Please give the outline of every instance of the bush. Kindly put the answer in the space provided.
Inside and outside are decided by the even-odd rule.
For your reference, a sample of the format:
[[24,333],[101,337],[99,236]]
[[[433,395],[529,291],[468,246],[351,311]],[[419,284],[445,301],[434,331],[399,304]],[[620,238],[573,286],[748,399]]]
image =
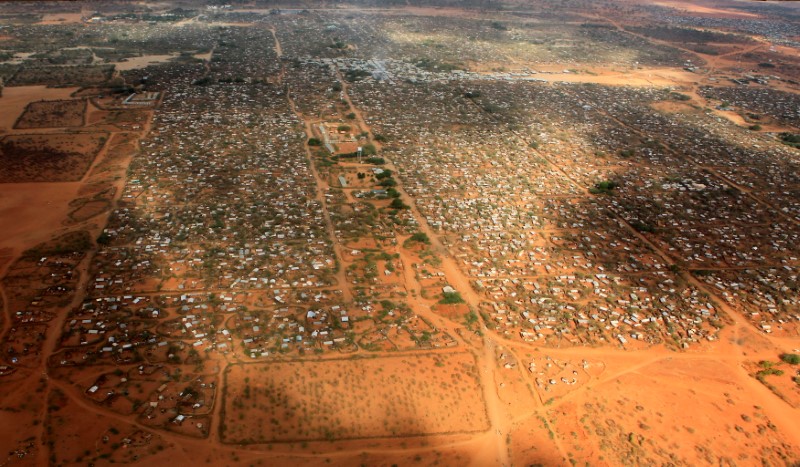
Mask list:
[[404,243],[409,244],[415,242],[430,245],[430,239],[427,234],[426,234],[422,232],[418,232],[414,234]]
[[800,134],[794,134],[786,132],[779,135],[782,142],[787,145],[797,148],[800,148]]
[[200,78],[193,81],[192,84],[198,86],[203,86],[208,85],[213,83],[213,79],[207,76]]
[[479,319],[477,314],[475,312],[471,311],[464,315],[465,324],[468,329],[472,329],[476,324],[478,324]]
[[439,302],[441,304],[458,304],[465,303],[459,292],[443,292],[442,297]]
[[409,206],[405,204],[402,200],[398,198],[394,198],[390,204],[389,207],[393,209],[399,210],[400,209],[409,209]]
[[376,155],[377,151],[376,147],[372,144],[368,143],[363,146],[362,147],[362,154],[365,156],[371,156]]
[[348,132],[351,130],[351,126],[347,125],[340,125],[337,127],[337,131],[342,132]]
[[313,138],[311,138],[308,139],[308,145],[311,146],[320,146],[322,145],[322,141],[320,139],[311,137]]
[[364,70],[350,69],[345,72],[345,79],[350,82],[360,81],[362,79],[368,76],[372,76],[370,72]]
[[780,359],[784,362],[792,365],[796,365],[800,364],[800,355],[796,354],[785,353],[780,355]]
[[630,223],[632,227],[639,232],[646,232],[651,233],[655,232],[655,228],[652,226],[646,223],[638,221],[634,221]]
[[498,105],[491,103],[487,103],[487,104],[483,106],[483,110],[486,112],[491,114],[501,112],[503,108]]
[[619,185],[615,182],[611,181],[604,181],[597,183],[593,187],[589,189],[590,193],[595,194],[609,194]]

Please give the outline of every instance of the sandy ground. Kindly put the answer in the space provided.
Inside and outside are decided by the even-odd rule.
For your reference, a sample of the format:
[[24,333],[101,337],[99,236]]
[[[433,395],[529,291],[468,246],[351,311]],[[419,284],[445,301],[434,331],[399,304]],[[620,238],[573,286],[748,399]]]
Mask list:
[[10,222],[3,221],[3,227],[0,231],[0,249],[7,247],[12,248],[19,252],[47,239],[62,227],[62,222],[70,210],[69,203],[76,198],[81,183],[17,183],[13,184],[0,184],[0,218]]
[[135,69],[144,68],[152,64],[164,63],[178,56],[177,54],[171,54],[169,55],[145,55],[138,57],[132,57],[122,62],[114,62],[115,69],[119,71],[125,71]]
[[759,15],[733,9],[729,9],[710,6],[702,5],[703,2],[693,3],[682,1],[668,1],[653,2],[656,5],[674,8],[688,12],[694,15],[704,16],[740,18],[758,18]]
[[54,100],[67,99],[79,88],[49,88],[45,86],[20,86],[18,87],[7,87],[3,89],[2,97],[0,97],[0,106],[3,110],[0,114],[0,133],[4,133],[12,128],[16,120],[23,112],[28,104],[33,101],[46,100]]
[[575,72],[565,70],[563,66],[537,67],[538,73],[527,77],[531,79],[549,82],[592,83],[613,86],[659,87],[681,85],[688,85],[697,81],[699,76],[690,72],[668,68],[653,68],[622,71],[611,70],[598,67],[583,67]]
[[41,21],[37,24],[48,25],[63,24],[78,23],[82,23],[83,13],[55,13],[53,14],[44,14]]
[[[396,358],[331,360],[320,362],[297,362],[230,366],[226,372],[225,425],[224,439],[231,443],[258,441],[322,440],[327,436],[342,440],[372,437],[412,436],[486,431],[488,425],[480,394],[474,359],[467,353],[440,353]],[[247,424],[236,423],[241,414],[248,420]],[[269,400],[282,401],[280,406],[269,404]],[[267,405],[273,407],[268,413],[260,409]],[[270,419],[277,419],[279,423],[270,423]]]

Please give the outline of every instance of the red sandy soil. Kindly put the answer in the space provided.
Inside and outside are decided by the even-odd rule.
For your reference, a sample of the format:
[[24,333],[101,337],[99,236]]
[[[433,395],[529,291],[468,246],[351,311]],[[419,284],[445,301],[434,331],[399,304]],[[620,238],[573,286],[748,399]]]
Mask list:
[[73,100],[44,101],[31,102],[17,122],[16,129],[50,128],[55,127],[78,127],[83,126],[86,107],[86,101],[82,100],[72,99]]
[[674,8],[691,14],[697,16],[704,16],[722,18],[758,18],[759,15],[725,7],[721,5],[717,5],[717,2],[690,2],[679,0],[661,0],[653,4]]
[[359,360],[355,359],[244,365],[231,366],[226,373],[225,422],[223,441],[239,444],[287,441],[397,437],[466,433],[486,430],[488,422],[478,387],[477,372],[473,357],[464,353],[442,353],[404,357]]
[[48,25],[69,24],[82,23],[83,13],[55,13],[53,14],[44,14],[41,21],[37,24]]
[[68,99],[77,88],[49,88],[45,86],[20,86],[16,87],[7,87],[3,89],[2,97],[0,97],[0,106],[3,110],[0,114],[0,133],[10,131],[18,117],[22,114],[29,103],[42,100],[55,100]]
[[8,220],[0,231],[0,248],[11,248],[19,252],[50,238],[52,234],[62,228],[62,221],[70,210],[69,203],[76,198],[81,185],[77,183],[60,183],[52,184],[30,183],[16,183],[12,184],[0,184],[0,219]]

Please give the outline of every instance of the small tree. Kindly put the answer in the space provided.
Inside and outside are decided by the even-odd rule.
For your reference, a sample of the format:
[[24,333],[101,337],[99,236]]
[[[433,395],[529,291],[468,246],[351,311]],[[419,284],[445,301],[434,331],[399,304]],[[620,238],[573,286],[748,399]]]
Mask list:
[[441,304],[458,304],[465,303],[459,292],[455,292],[443,292],[442,297],[439,302]]
[[593,187],[589,189],[590,193],[595,194],[609,194],[619,185],[615,182],[611,181],[601,181],[603,182],[596,183]]
[[390,204],[389,206],[390,208],[398,210],[403,209],[407,209],[410,207],[404,203],[400,198],[394,198]]
[[364,156],[372,156],[376,154],[377,152],[377,148],[372,144],[371,143],[367,143],[362,147],[362,151]]
[[786,363],[793,365],[797,365],[800,364],[800,355],[791,353],[785,353],[780,355],[781,360]]
[[416,242],[427,244],[431,244],[430,239],[426,233],[422,232],[417,232],[411,236],[409,240]]

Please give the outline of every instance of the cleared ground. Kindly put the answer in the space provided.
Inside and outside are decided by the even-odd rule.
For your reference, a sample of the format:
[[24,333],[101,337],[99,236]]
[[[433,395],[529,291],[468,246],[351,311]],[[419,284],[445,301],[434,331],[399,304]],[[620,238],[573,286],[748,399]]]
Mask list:
[[0,143],[0,183],[49,182],[67,182],[80,180],[89,168],[105,141],[107,135],[99,133],[85,134],[15,135],[4,137]]
[[62,100],[58,101],[49,101],[33,102],[29,104],[25,111],[16,124],[15,128],[19,129],[40,128],[71,127],[79,127],[83,125],[86,104],[86,100]]
[[226,373],[223,441],[236,444],[290,441],[408,436],[473,432],[488,429],[487,417],[473,357],[468,354],[459,353],[381,358],[291,362],[287,363],[232,365]]

